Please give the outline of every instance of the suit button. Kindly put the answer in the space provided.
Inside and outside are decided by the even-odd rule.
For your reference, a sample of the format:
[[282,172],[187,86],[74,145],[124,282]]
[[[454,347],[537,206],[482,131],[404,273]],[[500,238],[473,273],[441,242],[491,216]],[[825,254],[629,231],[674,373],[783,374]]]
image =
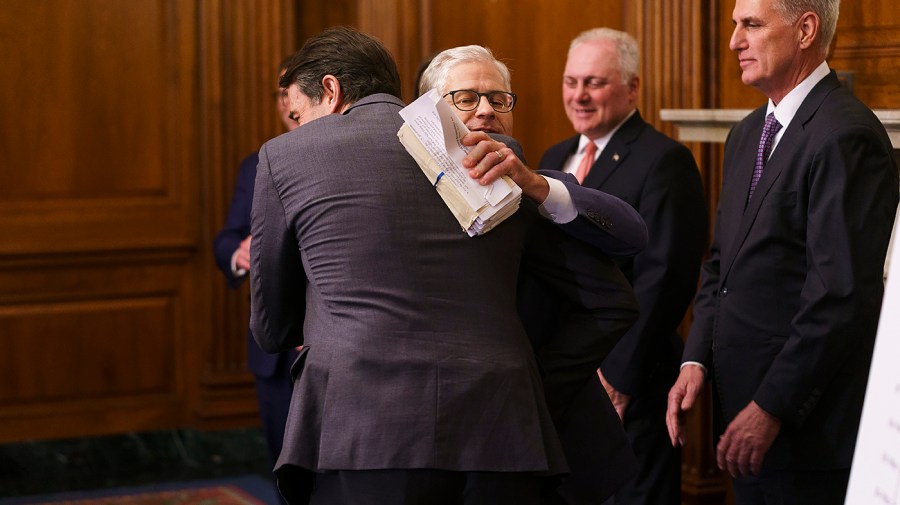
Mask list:
[[724,297],[725,296],[728,294],[728,290],[727,287],[723,287],[720,291],[720,296]]

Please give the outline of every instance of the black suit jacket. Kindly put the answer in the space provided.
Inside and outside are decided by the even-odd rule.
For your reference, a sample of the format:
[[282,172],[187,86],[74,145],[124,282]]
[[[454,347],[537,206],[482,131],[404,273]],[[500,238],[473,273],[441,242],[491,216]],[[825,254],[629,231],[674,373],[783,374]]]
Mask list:
[[[641,310],[639,319],[610,351],[602,363],[603,376],[618,390],[631,395],[639,394],[654,385],[668,389],[679,364],[683,345],[677,329],[696,291],[699,269],[707,243],[708,214],[698,168],[690,151],[683,145],[662,134],[643,120],[639,112],[635,113],[615,132],[583,182],[583,186],[598,189],[622,199],[637,210],[647,225],[649,239],[647,247],[636,255],[615,257],[616,261],[634,287]],[[580,136],[574,136],[549,148],[541,158],[540,169],[561,170],[569,156],[575,153]]]
[[723,185],[710,257],[703,267],[701,287],[695,302],[694,319],[683,359],[703,362],[713,373],[721,429],[752,400],[783,423],[781,431],[763,462],[765,468],[808,469],[849,468],[854,448],[883,293],[883,266],[898,200],[898,175],[891,144],[878,118],[839,83],[833,71],[814,87],[787,128],[768,161],[750,202],[746,200],[766,107],[755,110],[735,127],[726,142]]

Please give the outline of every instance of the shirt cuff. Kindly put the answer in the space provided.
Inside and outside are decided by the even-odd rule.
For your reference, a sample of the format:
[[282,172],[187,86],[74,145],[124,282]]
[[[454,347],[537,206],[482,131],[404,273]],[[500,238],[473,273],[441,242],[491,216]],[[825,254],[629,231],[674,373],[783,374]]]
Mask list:
[[572,221],[577,217],[578,213],[570,194],[564,183],[556,179],[542,176],[546,179],[549,185],[549,193],[546,199],[538,208],[539,212],[545,217],[558,224],[564,224]]
[[686,361],[681,364],[680,369],[683,369],[685,366],[690,365],[694,365],[699,366],[704,373],[704,377],[708,375],[708,372],[706,366],[699,362],[693,361]]

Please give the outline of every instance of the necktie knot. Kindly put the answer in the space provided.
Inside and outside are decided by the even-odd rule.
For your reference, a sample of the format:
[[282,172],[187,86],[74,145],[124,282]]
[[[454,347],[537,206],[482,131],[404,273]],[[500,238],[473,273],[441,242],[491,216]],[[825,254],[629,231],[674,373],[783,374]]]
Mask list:
[[584,154],[576,171],[575,175],[580,184],[583,182],[591,168],[593,164],[595,155],[597,150],[597,146],[594,142],[589,140],[586,146]]
[[769,113],[766,118],[759,144],[755,164],[748,195],[748,202],[752,197],[753,193],[762,174],[763,169],[771,152],[774,138],[782,126],[777,120],[773,113]]

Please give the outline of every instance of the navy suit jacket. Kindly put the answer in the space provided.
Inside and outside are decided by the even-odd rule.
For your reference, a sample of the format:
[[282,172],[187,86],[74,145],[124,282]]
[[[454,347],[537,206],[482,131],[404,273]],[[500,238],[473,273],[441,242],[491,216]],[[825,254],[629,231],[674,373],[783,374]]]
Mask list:
[[[230,262],[233,254],[240,244],[250,233],[250,218],[258,158],[258,154],[254,152],[242,160],[225,223],[214,239],[214,253],[218,267],[223,274],[230,288],[237,289],[244,281],[247,276],[235,277],[231,270]],[[264,351],[257,345],[248,327],[247,354],[249,370],[258,377],[272,377],[279,370],[287,371],[297,353],[293,351],[271,354]]]
[[898,175],[891,143],[879,119],[830,73],[812,89],[785,130],[766,165],[750,202],[747,195],[767,107],[759,107],[733,128],[726,143],[722,189],[710,258],[703,264],[701,287],[694,305],[694,318],[683,359],[701,362],[712,372],[720,431],[752,400],[782,423],[781,430],[765,458],[763,469],[849,469],[853,454],[883,294],[883,265],[898,202]]
[[[708,214],[698,168],[690,151],[683,145],[662,134],[643,120],[639,112],[635,113],[615,132],[583,182],[583,186],[597,189],[620,198],[637,210],[648,227],[649,238],[647,247],[635,255],[613,257],[634,287],[641,310],[639,319],[610,351],[602,365],[604,376],[617,390],[630,395],[638,394],[650,387],[664,387],[667,392],[677,371],[682,351],[682,342],[677,330],[696,291],[700,265],[707,245]],[[560,170],[577,149],[580,136],[576,135],[547,149],[539,163],[542,170]]]

